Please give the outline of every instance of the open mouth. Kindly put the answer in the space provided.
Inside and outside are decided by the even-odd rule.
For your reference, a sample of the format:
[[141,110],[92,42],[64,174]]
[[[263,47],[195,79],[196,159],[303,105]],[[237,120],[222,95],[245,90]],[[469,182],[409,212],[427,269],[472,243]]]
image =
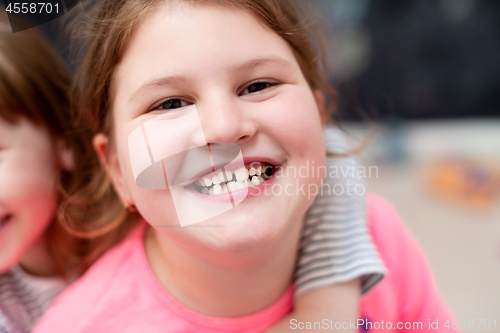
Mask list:
[[5,215],[5,216],[1,218],[0,223],[0,230],[3,229],[4,226],[9,222],[12,217],[12,215],[10,214],[9,214]]
[[274,167],[270,164],[261,162],[253,162],[232,171],[222,170],[209,174],[194,181],[195,189],[200,193],[207,195],[214,195],[225,194],[231,192],[235,192],[242,189],[257,186],[267,181],[272,176]]

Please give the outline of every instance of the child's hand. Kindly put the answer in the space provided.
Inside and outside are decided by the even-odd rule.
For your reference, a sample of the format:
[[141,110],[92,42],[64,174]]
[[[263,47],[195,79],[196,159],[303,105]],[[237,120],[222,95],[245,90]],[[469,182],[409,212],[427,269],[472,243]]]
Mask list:
[[[335,324],[340,325],[345,322],[356,321],[358,314],[358,310],[360,294],[360,283],[359,278],[354,280],[308,291],[303,294],[296,299],[293,311],[272,327],[265,333],[272,333],[289,332],[293,329],[303,329],[308,332],[340,331],[351,333],[357,332],[356,329],[350,328],[340,328],[335,329]],[[316,321],[316,328],[313,327]],[[311,326],[307,326],[309,322]],[[306,329],[309,327],[313,329]]]

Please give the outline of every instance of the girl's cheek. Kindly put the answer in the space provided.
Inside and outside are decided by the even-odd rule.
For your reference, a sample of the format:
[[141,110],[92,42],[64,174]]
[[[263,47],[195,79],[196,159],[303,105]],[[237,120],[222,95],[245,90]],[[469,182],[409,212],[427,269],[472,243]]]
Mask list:
[[[154,190],[139,187],[136,183],[133,175],[128,148],[128,139],[123,134],[117,148],[117,152],[119,157],[120,171],[120,180],[132,198],[133,203],[137,208],[146,221],[148,221],[152,224],[160,222],[164,224],[173,225],[179,225],[179,224],[172,197],[168,188],[164,190]],[[125,193],[117,193],[122,196]]]
[[29,158],[21,158],[9,164],[6,168],[6,175],[10,175],[6,178],[6,182],[5,187],[9,189],[9,193],[10,203],[19,209],[30,211],[34,211],[38,207],[44,210],[43,205],[50,207],[54,205],[57,197],[56,185],[57,177],[56,171],[53,165],[46,165],[47,161],[35,161]]
[[11,156],[0,164],[0,205],[13,217],[5,228],[0,248],[3,255],[0,255],[0,269],[10,267],[18,262],[29,247],[40,238],[54,218],[57,206],[57,193],[55,184],[56,172],[52,164],[46,165],[43,157],[37,160],[34,156],[20,154],[15,156]]
[[[304,156],[311,152],[324,151],[323,145],[321,120],[317,106],[312,94],[308,89],[293,87],[296,89],[289,89],[286,94],[281,94],[274,99],[269,106],[269,115],[263,124],[271,132],[280,137],[281,143],[286,150],[292,150],[300,153]],[[314,150],[310,151],[311,147]]]

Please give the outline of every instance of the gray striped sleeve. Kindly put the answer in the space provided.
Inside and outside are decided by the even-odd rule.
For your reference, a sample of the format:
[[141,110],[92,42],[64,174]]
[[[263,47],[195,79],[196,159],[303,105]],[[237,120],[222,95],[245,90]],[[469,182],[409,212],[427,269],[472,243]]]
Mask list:
[[61,291],[66,287],[66,283],[61,279],[56,277],[50,278],[32,276],[22,270],[19,266],[15,266],[9,271],[0,275],[0,333],[29,333],[37,321],[47,309]]
[[[366,225],[366,217],[365,196],[366,188],[363,175],[358,172],[362,170],[355,157],[327,158],[325,178],[323,182],[322,190],[306,214],[300,242],[300,252],[295,274],[296,284],[295,296],[312,289],[361,278],[361,288],[362,294],[366,293],[378,283],[385,276],[385,269],[373,244]],[[350,152],[350,145],[342,131],[333,127],[327,127],[324,134],[325,144],[328,151],[343,154]]]

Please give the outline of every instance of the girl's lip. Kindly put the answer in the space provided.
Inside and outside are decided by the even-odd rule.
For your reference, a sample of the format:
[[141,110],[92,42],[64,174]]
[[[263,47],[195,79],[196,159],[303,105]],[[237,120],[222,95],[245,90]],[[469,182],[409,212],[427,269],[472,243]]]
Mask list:
[[239,190],[229,193],[214,195],[203,194],[197,191],[194,186],[187,187],[184,189],[190,192],[198,199],[205,200],[216,203],[228,203],[235,199],[240,202],[244,199],[247,199],[258,196],[264,193],[266,189],[273,185],[275,181],[274,175],[269,178],[269,179],[262,183],[256,186],[248,187],[246,189],[248,191],[245,195],[245,189]]

